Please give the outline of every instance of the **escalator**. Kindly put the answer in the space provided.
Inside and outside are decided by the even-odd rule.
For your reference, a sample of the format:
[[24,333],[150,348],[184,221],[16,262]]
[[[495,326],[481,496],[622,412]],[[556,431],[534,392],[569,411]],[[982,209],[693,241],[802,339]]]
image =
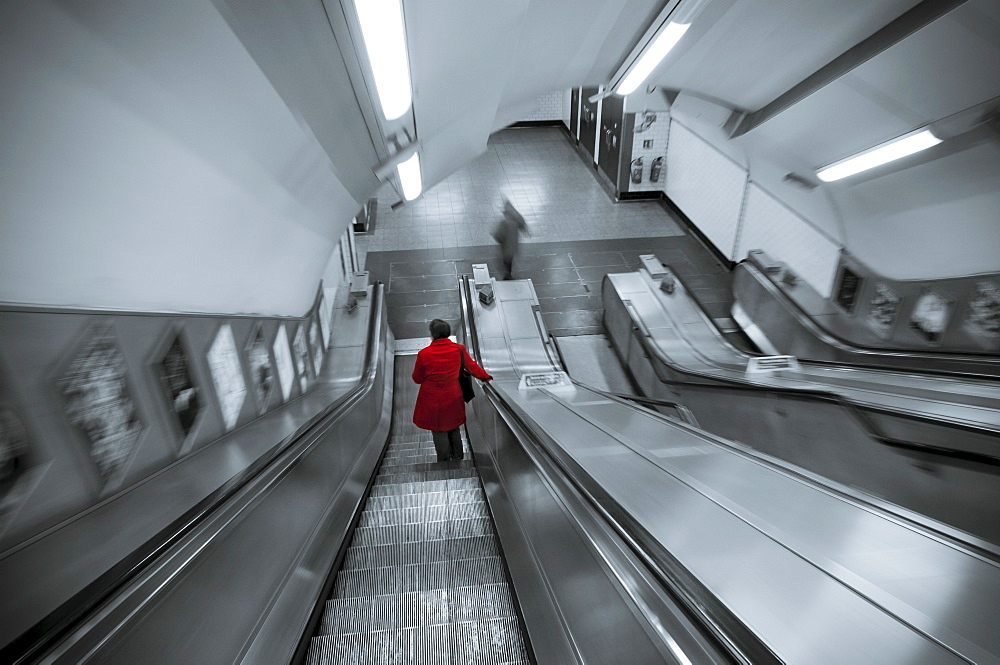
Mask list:
[[409,422],[417,388],[410,378],[415,356],[396,356],[392,435],[343,561],[305,660],[309,665],[332,665],[342,663],[498,663],[516,665],[532,663],[498,540],[474,461],[468,454],[462,461],[438,462],[430,433]]
[[[757,357],[730,346],[691,297],[681,279],[650,254],[639,272],[607,275],[603,287],[606,328],[621,361],[646,397],[669,404],[667,413],[675,413],[675,405],[682,404],[701,428],[795,465],[799,469],[862,491],[896,506],[902,519],[910,519],[913,512],[939,520],[946,537],[978,546],[983,541],[1000,544],[1000,519],[993,508],[1000,496],[1000,384],[980,377],[928,374],[837,363]],[[782,362],[769,368],[765,363]]]

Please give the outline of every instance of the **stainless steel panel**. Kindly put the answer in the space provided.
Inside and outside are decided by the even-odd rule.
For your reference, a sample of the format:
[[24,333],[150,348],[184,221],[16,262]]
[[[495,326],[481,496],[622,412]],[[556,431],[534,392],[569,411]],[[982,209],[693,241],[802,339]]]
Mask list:
[[[935,639],[981,662],[998,662],[1000,643],[992,628],[992,607],[1000,594],[1000,569],[996,565],[821,490],[721,445],[715,453],[705,449],[705,436],[626,407],[601,405],[568,408],[555,401],[522,401],[511,395],[515,402],[672,553],[712,589],[789,662],[902,662],[939,663],[964,661],[936,643]],[[652,455],[651,450],[697,447],[698,455]],[[616,441],[634,455],[606,454]],[[929,572],[935,581],[927,588]]]

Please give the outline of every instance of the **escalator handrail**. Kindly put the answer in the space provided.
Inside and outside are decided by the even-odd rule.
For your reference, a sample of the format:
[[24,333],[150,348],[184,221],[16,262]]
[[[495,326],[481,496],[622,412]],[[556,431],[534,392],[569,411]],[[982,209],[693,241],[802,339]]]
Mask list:
[[[895,358],[912,359],[915,363],[924,360],[948,360],[958,363],[986,363],[996,365],[1000,364],[1000,359],[988,353],[958,353],[928,349],[910,351],[867,346],[849,341],[822,326],[786,293],[779,288],[749,259],[745,259],[737,264],[737,269],[741,266],[761,284],[769,294],[781,303],[801,325],[821,341],[830,346],[849,353],[865,356]],[[996,381],[997,375],[927,368],[921,368],[922,373],[959,378]],[[855,366],[869,369],[868,365],[816,359],[800,359],[814,364]],[[891,365],[876,366],[875,369],[899,369]]]
[[[617,502],[602,492],[603,502],[587,485],[589,479],[583,471],[571,469],[567,461],[553,453],[553,444],[546,444],[537,430],[527,422],[520,412],[512,407],[496,388],[489,383],[482,383],[482,390],[493,406],[514,420],[531,440],[534,448],[540,451],[594,511],[643,563],[652,575],[684,608],[691,618],[704,627],[720,646],[737,662],[749,665],[778,665],[782,662],[767,645],[762,641],[735,615],[705,587],[654,538],[633,520],[628,519],[627,513]],[[464,328],[468,333],[467,345],[477,364],[482,362],[475,320],[468,310],[467,299],[472,297],[468,281],[463,277],[460,298]],[[622,524],[630,521],[630,526]]]
[[[712,383],[680,381],[664,376],[659,366],[653,362],[653,369],[657,379],[664,383],[680,386],[708,388],[712,384],[724,384],[729,387],[755,392],[766,392],[821,401],[833,402],[841,406],[868,431],[873,438],[881,443],[894,447],[910,449],[970,461],[975,461],[992,465],[1000,465],[1000,457],[991,455],[947,448],[940,448],[894,439],[885,435],[857,404],[837,393],[821,389],[778,386],[762,386],[745,379],[718,376],[685,367],[672,361],[658,348],[651,345],[647,336],[635,334],[639,327],[632,315],[632,309],[625,307],[630,316],[634,337],[638,340],[646,354],[654,357],[677,373],[686,376],[706,380]],[[905,413],[906,418],[953,428],[996,436],[996,432],[969,424],[943,420],[916,413]],[[868,405],[869,411],[896,414],[900,412]],[[606,274],[602,290],[609,279]]]
[[[289,462],[290,457],[297,459],[318,443],[315,439],[298,451],[296,445],[310,439],[313,433],[342,417],[349,411],[349,407],[374,384],[381,349],[380,340],[385,321],[382,313],[384,296],[382,283],[372,289],[368,326],[365,339],[366,349],[359,379],[354,386],[300,426],[297,430],[189,510],[104,575],[98,578],[55,610],[60,616],[52,622],[48,616],[0,650],[0,662],[11,662],[17,665],[30,662],[52,649],[96,611],[132,583],[154,568],[158,560],[206,521],[222,507],[249,488],[252,483],[277,466]],[[270,487],[266,485],[243,499],[247,503],[253,502]],[[219,535],[215,531],[204,538],[205,545]]]

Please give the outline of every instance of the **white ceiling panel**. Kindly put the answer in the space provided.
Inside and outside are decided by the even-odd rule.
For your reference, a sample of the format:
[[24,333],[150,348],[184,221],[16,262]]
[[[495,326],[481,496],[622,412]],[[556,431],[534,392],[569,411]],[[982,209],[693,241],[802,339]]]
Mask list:
[[916,4],[916,0],[840,0],[833,2],[814,0],[787,2],[780,0],[743,0],[733,3],[719,16],[718,9],[723,1],[713,0],[698,18],[680,45],[685,51],[657,73],[657,83],[667,87],[697,91],[725,101],[734,106],[750,110],[762,107],[854,45],[869,36]]
[[992,0],[985,2],[969,2],[920,30],[850,73],[847,77],[861,80],[926,123],[963,110],[1000,94],[1000,24],[994,25],[995,31],[991,38],[974,27],[983,17],[982,5],[999,4]]

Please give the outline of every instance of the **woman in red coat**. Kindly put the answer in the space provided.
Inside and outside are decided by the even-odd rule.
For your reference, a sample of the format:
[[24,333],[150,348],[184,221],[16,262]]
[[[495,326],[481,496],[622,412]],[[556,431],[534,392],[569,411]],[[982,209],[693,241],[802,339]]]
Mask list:
[[488,381],[493,378],[471,358],[463,345],[456,344],[449,339],[451,329],[449,323],[435,318],[429,325],[432,341],[430,345],[419,351],[412,375],[413,381],[420,385],[413,416],[413,423],[423,429],[431,430],[439,462],[463,458],[463,449],[459,429],[466,421],[465,404],[458,378],[463,359],[466,370],[480,380]]

